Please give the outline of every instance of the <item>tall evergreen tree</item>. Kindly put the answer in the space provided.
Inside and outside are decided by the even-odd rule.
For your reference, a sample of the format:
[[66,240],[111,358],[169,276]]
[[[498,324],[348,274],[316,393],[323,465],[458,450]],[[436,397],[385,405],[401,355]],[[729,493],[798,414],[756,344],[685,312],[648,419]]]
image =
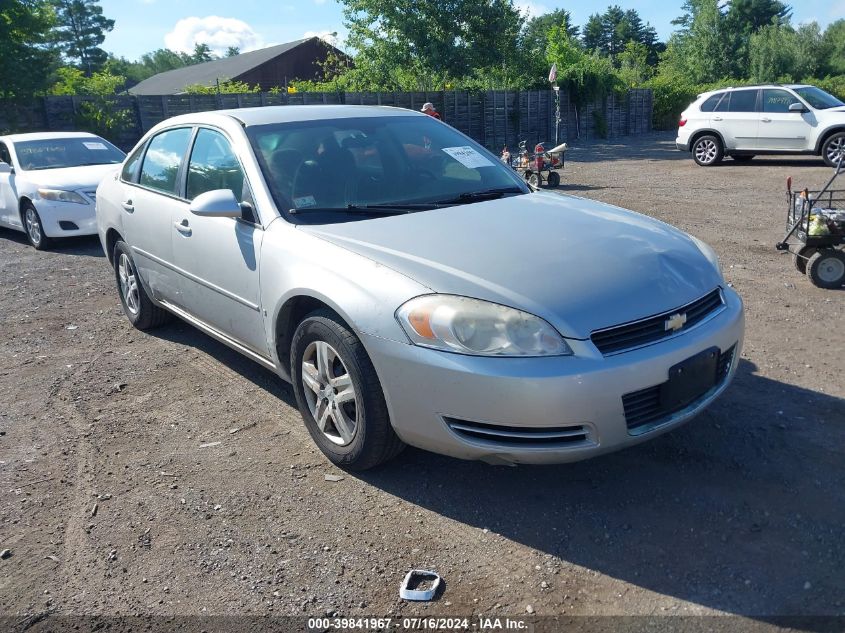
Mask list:
[[88,75],[99,70],[108,58],[108,54],[100,47],[104,40],[106,33],[113,29],[115,21],[105,17],[98,0],[50,0],[56,15],[56,26],[52,34],[52,39],[66,59],[73,61]]

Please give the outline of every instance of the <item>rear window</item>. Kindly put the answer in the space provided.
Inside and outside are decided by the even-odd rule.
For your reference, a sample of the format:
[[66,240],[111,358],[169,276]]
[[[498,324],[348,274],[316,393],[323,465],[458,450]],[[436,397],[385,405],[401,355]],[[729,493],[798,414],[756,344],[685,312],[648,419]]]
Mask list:
[[713,112],[717,107],[719,103],[725,95],[725,93],[718,93],[713,95],[708,98],[702,103],[700,107],[700,111],[705,112]]
[[755,112],[757,99],[758,90],[739,90],[731,93],[730,98],[729,112]]

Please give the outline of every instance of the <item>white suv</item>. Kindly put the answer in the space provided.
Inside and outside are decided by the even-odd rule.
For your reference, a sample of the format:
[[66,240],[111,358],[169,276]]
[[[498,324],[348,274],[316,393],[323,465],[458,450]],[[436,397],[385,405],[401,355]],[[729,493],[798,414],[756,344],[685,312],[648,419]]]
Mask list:
[[845,154],[845,104],[817,87],[806,85],[763,85],[724,89],[703,93],[681,114],[676,145],[679,150],[691,152],[693,160],[700,165],[709,166],[719,163],[726,154],[738,161],[747,161],[759,154],[803,154],[820,155],[829,166],[834,166]]

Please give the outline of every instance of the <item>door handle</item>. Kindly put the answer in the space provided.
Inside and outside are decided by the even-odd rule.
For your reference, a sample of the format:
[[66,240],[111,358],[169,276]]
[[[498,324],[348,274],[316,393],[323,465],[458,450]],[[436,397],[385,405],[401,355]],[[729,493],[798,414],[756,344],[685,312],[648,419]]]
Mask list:
[[173,224],[177,231],[186,236],[190,236],[192,234],[192,230],[190,227],[187,219],[185,219],[180,222],[174,222]]
[[134,207],[133,203],[131,199],[130,199],[121,203],[124,210],[130,213],[134,211]]
[[761,121],[762,122],[766,123],[771,122],[771,119],[769,118],[762,118]]
[[711,118],[713,119],[711,120],[716,121],[721,121],[724,119],[721,117],[715,116]]

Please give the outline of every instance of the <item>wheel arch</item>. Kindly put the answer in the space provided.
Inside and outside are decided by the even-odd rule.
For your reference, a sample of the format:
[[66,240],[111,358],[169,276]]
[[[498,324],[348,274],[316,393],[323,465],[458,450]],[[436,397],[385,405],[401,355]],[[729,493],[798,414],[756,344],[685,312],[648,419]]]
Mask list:
[[816,155],[821,155],[822,149],[827,140],[833,135],[841,132],[845,132],[845,125],[836,125],[825,131],[819,135],[819,139],[816,146],[815,151]]
[[349,320],[338,309],[323,298],[312,294],[298,293],[286,299],[279,307],[274,318],[273,337],[273,346],[278,362],[277,367],[285,375],[289,377],[291,344],[295,330],[306,315],[320,309],[327,309],[336,315],[352,332],[356,331]]
[[105,240],[105,247],[106,255],[110,264],[114,265],[114,247],[118,241],[125,241],[121,234],[114,228],[109,228],[106,233]]
[[722,151],[727,151],[727,149],[724,138],[717,130],[706,128],[695,132],[690,138],[689,143],[689,150],[691,153],[695,142],[703,136],[708,135],[713,135],[718,138],[722,146]]

